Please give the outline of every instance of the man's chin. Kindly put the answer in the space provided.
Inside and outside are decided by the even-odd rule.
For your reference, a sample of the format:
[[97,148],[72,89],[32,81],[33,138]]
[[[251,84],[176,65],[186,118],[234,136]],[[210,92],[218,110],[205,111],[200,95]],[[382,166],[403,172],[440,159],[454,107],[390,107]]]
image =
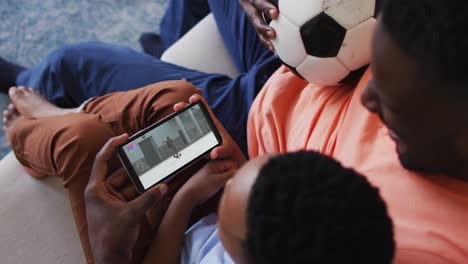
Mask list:
[[434,175],[455,175],[459,173],[461,168],[463,168],[464,160],[460,158],[457,158],[457,154],[449,154],[448,152],[444,155],[432,156],[427,154],[431,153],[419,152],[411,152],[407,145],[397,143],[396,151],[401,165],[406,169],[410,171],[420,173]]
[[413,172],[428,174],[437,174],[441,172],[436,168],[432,168],[429,164],[429,167],[427,164],[429,163],[426,163],[414,158],[406,153],[398,153],[399,160],[401,165],[406,169]]
[[406,155],[401,155],[403,154],[398,153],[398,156],[400,163],[405,169],[413,171],[418,171],[418,167],[420,166],[416,166],[415,162],[412,162],[410,158]]
[[404,168],[409,169],[412,167],[412,163],[410,158],[406,151],[406,149],[403,150],[400,145],[399,142],[395,142],[396,144],[396,150],[400,163]]
[[428,169],[424,167],[426,166],[422,166],[422,162],[418,161],[417,157],[413,156],[415,155],[410,155],[408,151],[407,145],[400,142],[396,142],[396,152],[397,152],[400,163],[405,169],[416,172],[424,172]]

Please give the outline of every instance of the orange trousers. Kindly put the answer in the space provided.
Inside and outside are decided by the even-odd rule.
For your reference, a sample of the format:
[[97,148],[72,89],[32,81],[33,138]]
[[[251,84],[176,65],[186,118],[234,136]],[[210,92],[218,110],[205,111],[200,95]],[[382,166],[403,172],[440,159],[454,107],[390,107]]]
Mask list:
[[[83,249],[88,263],[93,263],[88,233],[84,200],[84,191],[88,182],[95,156],[107,141],[112,137],[125,133],[131,135],[163,118],[172,113],[174,104],[183,101],[187,101],[190,96],[201,91],[186,81],[168,81],[151,85],[135,90],[124,92],[118,92],[96,98],[90,101],[80,113],[40,118],[29,118],[21,117],[12,129],[11,134],[12,147],[19,161],[26,167],[44,175],[54,175],[60,177],[66,187]],[[134,261],[139,262],[142,258],[150,242],[152,226],[148,223],[142,223],[139,241],[133,251]],[[122,167],[119,161],[115,159],[110,167],[113,171]],[[166,203],[160,206],[159,212],[168,205],[170,198],[166,198]],[[129,197],[121,192],[122,199],[130,200],[135,197]],[[127,185],[131,185],[130,180]]]

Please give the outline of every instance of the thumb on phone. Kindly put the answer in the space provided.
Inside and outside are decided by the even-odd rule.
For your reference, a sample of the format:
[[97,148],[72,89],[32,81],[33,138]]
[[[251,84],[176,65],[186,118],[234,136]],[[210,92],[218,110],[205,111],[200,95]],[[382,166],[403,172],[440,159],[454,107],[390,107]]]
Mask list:
[[111,158],[117,151],[119,145],[124,143],[128,138],[128,134],[123,134],[112,138],[106,142],[106,143],[99,152],[95,158],[90,178],[90,182],[93,183],[103,181],[108,177],[107,173],[108,173],[107,169],[108,163]]

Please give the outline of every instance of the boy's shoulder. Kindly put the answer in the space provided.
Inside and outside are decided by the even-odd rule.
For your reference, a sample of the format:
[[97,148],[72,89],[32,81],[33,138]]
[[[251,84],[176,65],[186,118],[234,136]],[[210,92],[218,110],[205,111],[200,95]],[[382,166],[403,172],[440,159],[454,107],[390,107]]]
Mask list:
[[181,263],[201,263],[199,264],[207,263],[234,263],[225,250],[218,234],[217,215],[213,213],[203,218],[188,229],[185,235],[185,239],[181,254]]

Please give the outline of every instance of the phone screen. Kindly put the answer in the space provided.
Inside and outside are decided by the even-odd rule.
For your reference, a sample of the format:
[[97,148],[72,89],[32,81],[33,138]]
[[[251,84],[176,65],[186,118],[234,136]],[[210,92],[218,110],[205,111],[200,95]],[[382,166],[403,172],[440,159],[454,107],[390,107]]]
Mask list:
[[[167,118],[144,130],[133,137],[121,147],[119,155],[124,154],[125,158],[122,159],[133,181],[138,189],[139,185],[145,190],[162,181],[182,169],[193,161],[206,154],[215,147],[221,144],[221,138],[213,122],[206,109],[202,103],[196,103],[177,113],[172,115]],[[127,167],[131,167],[130,171]]]

